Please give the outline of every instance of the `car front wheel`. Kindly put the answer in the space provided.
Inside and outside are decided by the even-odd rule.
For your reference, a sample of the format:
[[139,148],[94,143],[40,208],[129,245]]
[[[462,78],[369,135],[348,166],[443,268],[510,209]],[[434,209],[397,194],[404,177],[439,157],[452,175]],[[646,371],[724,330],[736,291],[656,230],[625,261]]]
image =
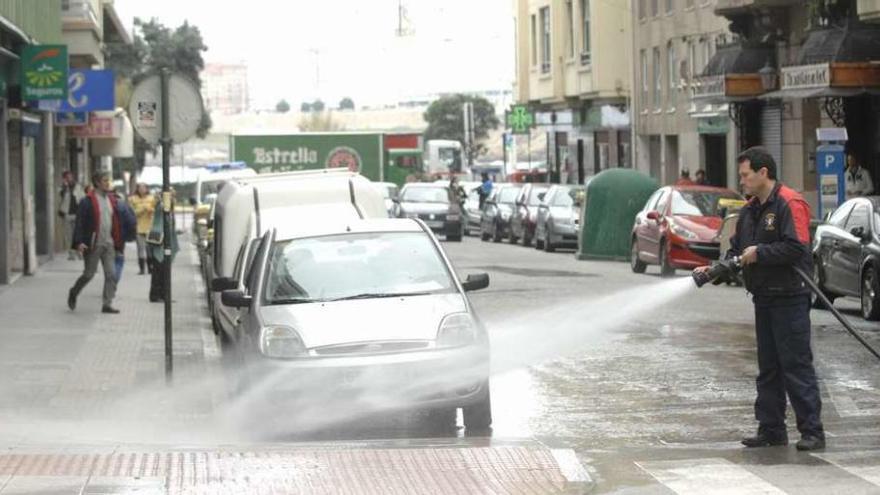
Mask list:
[[659,256],[660,260],[660,271],[662,277],[671,277],[675,275],[675,269],[669,262],[669,257],[668,250],[665,240],[661,240],[661,244]]
[[486,430],[491,427],[492,422],[491,403],[491,397],[488,379],[483,384],[483,392],[479,400],[470,405],[466,406],[462,408],[464,425],[467,430]]

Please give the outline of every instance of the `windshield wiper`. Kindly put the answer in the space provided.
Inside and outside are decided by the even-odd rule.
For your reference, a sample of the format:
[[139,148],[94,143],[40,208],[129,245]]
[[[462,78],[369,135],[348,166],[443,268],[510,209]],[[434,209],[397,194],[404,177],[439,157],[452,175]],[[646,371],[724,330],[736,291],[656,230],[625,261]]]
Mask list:
[[297,304],[308,303],[319,302],[323,301],[319,299],[303,298],[292,297],[290,298],[286,298],[274,299],[268,302],[270,305],[291,304]]
[[331,299],[328,301],[337,301],[363,299],[382,298],[402,297],[417,296],[435,294],[437,291],[425,291],[421,292],[393,293],[364,293]]

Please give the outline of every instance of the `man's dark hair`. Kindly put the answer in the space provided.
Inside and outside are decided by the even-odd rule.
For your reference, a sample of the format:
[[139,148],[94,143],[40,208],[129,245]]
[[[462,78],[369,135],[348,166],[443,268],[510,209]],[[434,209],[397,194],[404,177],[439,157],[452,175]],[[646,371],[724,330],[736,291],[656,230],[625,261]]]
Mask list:
[[101,184],[101,183],[105,177],[112,179],[110,173],[105,171],[97,171],[92,176],[92,183],[97,189]]
[[768,178],[775,181],[777,177],[777,166],[773,157],[764,147],[756,146],[747,149],[740,153],[737,159],[737,164],[741,164],[748,161],[752,170],[757,172],[762,168],[766,168],[768,172]]

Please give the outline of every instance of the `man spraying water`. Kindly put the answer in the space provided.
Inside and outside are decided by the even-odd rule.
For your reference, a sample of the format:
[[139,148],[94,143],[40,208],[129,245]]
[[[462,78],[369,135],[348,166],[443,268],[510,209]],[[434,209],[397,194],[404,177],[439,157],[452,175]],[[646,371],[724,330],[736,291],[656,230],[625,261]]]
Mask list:
[[[824,429],[821,420],[821,403],[815,370],[812,362],[809,290],[794,268],[811,273],[811,264],[809,225],[810,207],[799,194],[777,181],[777,169],[774,159],[763,147],[753,147],[742,152],[737,159],[741,184],[745,193],[754,197],[740,212],[727,263],[742,266],[746,288],[754,297],[758,359],[757,396],[755,403],[755,415],[759,425],[757,435],[741,440],[746,447],[764,447],[788,444],[785,416],[787,394],[797,417],[797,426],[802,438],[797,443],[797,450],[816,450],[825,448]],[[720,271],[705,265],[694,270],[694,278],[700,286]]]

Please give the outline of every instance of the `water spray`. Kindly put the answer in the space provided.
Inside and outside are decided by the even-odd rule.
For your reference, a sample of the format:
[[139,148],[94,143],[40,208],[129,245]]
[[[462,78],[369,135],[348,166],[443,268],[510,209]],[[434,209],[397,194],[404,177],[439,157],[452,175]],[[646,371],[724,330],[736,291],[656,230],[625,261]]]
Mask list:
[[[692,272],[692,277],[698,289],[710,281],[716,285],[726,278],[736,275],[742,268],[741,258],[733,257],[729,259],[714,262],[709,270]],[[833,305],[808,274],[793,265],[794,270],[810,289],[832,313],[850,334],[870,352],[880,360],[880,352],[868,343],[852,326],[849,322]]]

